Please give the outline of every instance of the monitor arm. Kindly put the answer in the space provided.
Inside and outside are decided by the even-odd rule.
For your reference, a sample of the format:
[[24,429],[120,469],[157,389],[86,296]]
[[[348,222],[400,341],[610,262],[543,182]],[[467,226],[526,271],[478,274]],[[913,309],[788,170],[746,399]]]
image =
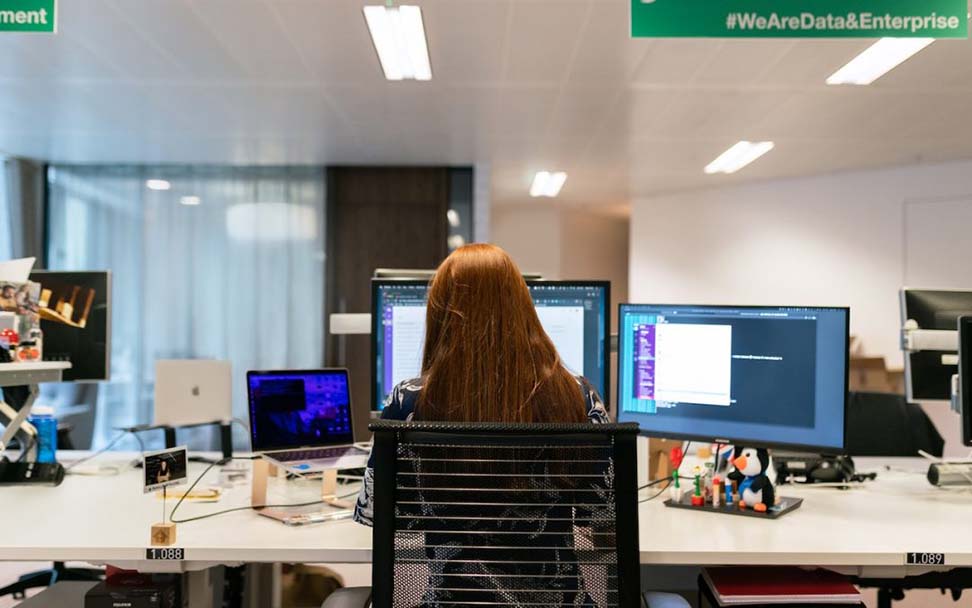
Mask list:
[[915,321],[909,319],[901,329],[901,349],[907,353],[925,351],[935,351],[958,352],[958,330],[927,330],[919,328]]
[[0,453],[5,451],[10,442],[19,432],[22,436],[22,447],[29,450],[27,461],[31,462],[36,461],[38,447],[36,429],[27,421],[34,402],[39,394],[39,386],[31,383],[28,387],[28,396],[19,411],[15,409],[4,401],[0,401],[0,421],[6,420],[6,426],[0,440]]

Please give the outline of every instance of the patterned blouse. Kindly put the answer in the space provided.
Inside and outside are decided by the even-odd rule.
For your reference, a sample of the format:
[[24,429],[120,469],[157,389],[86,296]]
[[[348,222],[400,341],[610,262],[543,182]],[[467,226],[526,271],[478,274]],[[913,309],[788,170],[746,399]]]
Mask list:
[[[386,400],[381,419],[409,421],[413,418],[422,386],[421,379],[406,380],[396,386]],[[370,460],[364,476],[364,481],[354,511],[354,520],[368,526],[373,526],[373,499],[374,477],[373,462]],[[601,397],[589,382],[581,376],[574,376],[583,393],[589,421],[593,423],[606,423],[610,421]]]

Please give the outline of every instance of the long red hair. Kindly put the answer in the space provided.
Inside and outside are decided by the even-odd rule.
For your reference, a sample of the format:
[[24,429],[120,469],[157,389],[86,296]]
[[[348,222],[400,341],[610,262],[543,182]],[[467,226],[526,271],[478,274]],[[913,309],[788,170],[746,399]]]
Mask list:
[[518,267],[504,250],[491,244],[472,244],[457,249],[440,266],[430,284],[426,322],[426,335],[422,367],[423,383],[415,417],[425,420],[467,422],[585,422],[587,417],[583,395],[577,380],[564,368],[554,345],[542,327],[527,286]]

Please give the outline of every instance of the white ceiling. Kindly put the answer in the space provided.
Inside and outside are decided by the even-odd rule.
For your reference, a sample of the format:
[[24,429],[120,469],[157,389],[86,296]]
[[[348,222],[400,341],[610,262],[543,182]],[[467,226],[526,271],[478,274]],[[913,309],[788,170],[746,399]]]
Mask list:
[[[972,42],[940,40],[870,88],[825,87],[825,78],[868,45],[869,41],[707,40],[629,40],[627,0],[417,0],[424,10],[434,75],[430,83],[384,81],[361,14],[362,0],[61,0],[58,35],[1,34],[0,43],[0,151],[54,161],[273,164],[490,164],[494,203],[527,202],[530,177],[538,169],[566,170],[569,174],[561,204],[619,206],[636,196],[743,180],[972,157]],[[706,176],[702,167],[738,139],[776,140],[777,149],[735,176]]]

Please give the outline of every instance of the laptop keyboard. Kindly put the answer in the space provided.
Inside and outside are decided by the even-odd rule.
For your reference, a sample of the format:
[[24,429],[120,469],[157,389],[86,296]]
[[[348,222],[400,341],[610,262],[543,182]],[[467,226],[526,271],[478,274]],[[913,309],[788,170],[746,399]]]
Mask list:
[[273,453],[272,457],[277,460],[283,462],[308,461],[315,460],[336,459],[348,455],[354,456],[361,455],[366,455],[366,451],[353,446],[340,446],[342,447],[318,448]]

